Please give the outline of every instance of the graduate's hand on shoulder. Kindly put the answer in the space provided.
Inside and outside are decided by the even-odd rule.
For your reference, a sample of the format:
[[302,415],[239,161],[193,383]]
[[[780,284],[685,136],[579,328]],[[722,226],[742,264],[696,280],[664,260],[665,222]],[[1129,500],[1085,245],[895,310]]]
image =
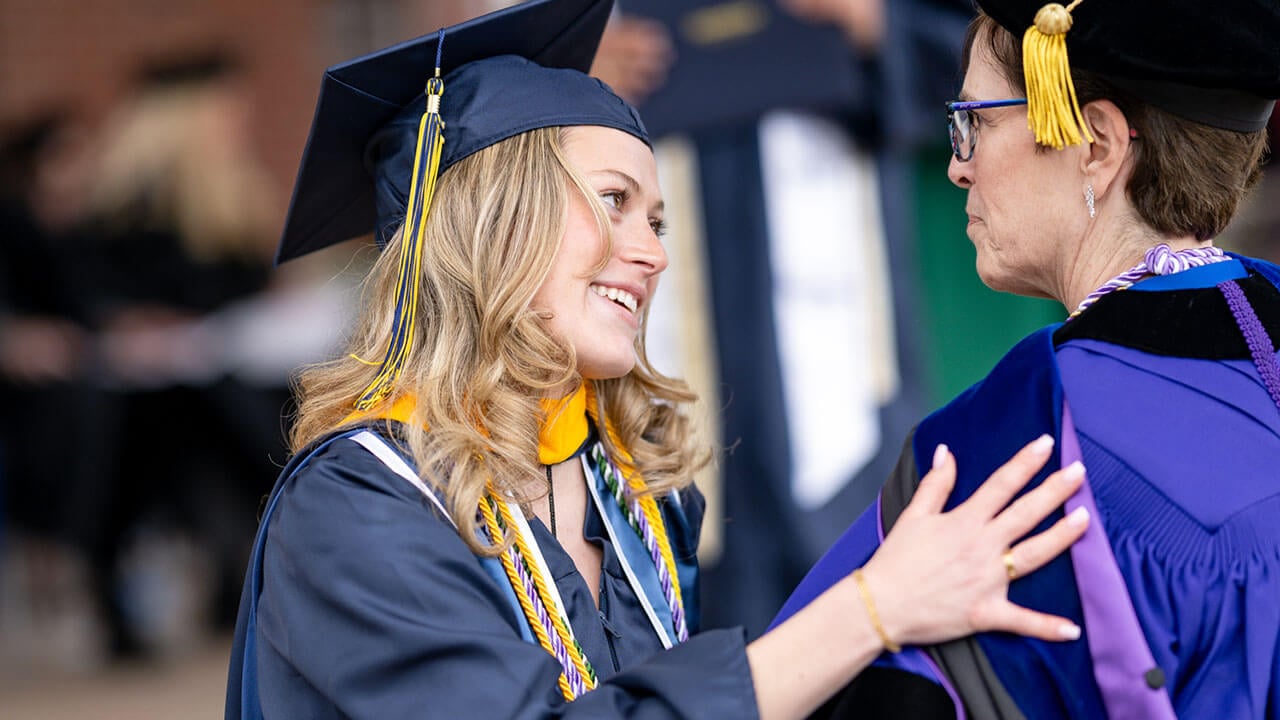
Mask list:
[[1082,536],[1089,520],[1082,507],[1038,535],[1022,538],[1064,503],[1081,485],[1085,470],[1077,463],[1051,474],[1039,487],[1010,502],[1043,467],[1053,450],[1053,438],[1044,436],[1026,446],[993,474],[970,498],[949,512],[942,512],[956,480],[956,459],[945,446],[938,446],[932,469],[921,481],[914,496],[875,555],[862,570],[888,636],[899,644],[929,644],[985,631],[1006,631],[1048,640],[1072,640],[1079,637],[1080,629],[1068,620],[1011,604],[1007,595],[1011,574],[1022,576],[1041,568]]

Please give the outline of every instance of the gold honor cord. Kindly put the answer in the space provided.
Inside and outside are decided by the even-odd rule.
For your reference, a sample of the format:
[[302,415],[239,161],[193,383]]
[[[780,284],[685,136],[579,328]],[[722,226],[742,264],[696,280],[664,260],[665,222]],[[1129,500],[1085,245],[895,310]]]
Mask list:
[[1058,149],[1084,142],[1092,143],[1093,139],[1084,123],[1071,76],[1065,37],[1073,22],[1070,12],[1083,0],[1075,0],[1067,7],[1057,3],[1046,4],[1037,12],[1033,25],[1026,30],[1023,40],[1023,58],[1028,104],[1028,126],[1034,132],[1036,143]]
[[[543,648],[565,666],[557,681],[566,701],[572,701],[580,694],[595,688],[598,679],[583,650],[573,634],[564,610],[554,595],[539,567],[530,567],[536,555],[528,543],[534,541],[531,537],[526,540],[508,504],[491,491],[481,499],[479,508],[492,543],[501,543],[504,536],[504,528],[514,528],[514,545],[500,555],[504,570],[515,592],[530,628]],[[527,585],[516,566],[517,562],[522,563],[525,574],[535,587],[535,593],[527,592]],[[563,656],[557,652],[556,644],[547,629],[543,619],[548,620],[563,651]],[[568,676],[571,667],[575,676],[572,682]],[[543,612],[535,605],[535,597]]]

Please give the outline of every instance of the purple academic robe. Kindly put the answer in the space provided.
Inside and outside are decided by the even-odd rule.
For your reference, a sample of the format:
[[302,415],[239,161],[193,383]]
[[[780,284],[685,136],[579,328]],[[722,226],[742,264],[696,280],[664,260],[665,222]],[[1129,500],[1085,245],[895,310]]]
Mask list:
[[1008,353],[989,376],[920,424],[878,502],[818,563],[774,621],[788,617],[869,557],[909,498],[937,443],[946,442],[958,458],[959,478],[949,508],[968,497],[1003,460],[1043,431],[1058,436],[1060,457],[1032,483],[1075,458],[1084,460],[1094,520],[1087,539],[1037,573],[1016,580],[1009,590],[1013,602],[1071,618],[1082,625],[1086,635],[1078,642],[1050,643],[995,632],[885,657],[821,711],[820,716],[1036,718],[1185,717],[1280,718],[1280,500],[1280,411],[1217,284],[1232,280],[1243,290],[1272,343],[1259,362],[1280,368],[1280,267],[1244,258],[1149,280],[1104,297],[1077,319],[1033,333]]

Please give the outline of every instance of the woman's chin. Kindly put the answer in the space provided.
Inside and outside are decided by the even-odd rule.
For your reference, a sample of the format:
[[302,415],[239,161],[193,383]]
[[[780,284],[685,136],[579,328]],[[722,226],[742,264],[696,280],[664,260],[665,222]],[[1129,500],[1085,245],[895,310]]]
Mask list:
[[1033,283],[1028,282],[1024,275],[1001,270],[997,271],[985,271],[979,266],[978,275],[983,284],[993,291],[1025,297],[1057,300],[1059,299]]
[[632,355],[625,358],[593,359],[588,362],[582,362],[581,356],[578,368],[580,375],[586,380],[602,380],[615,379],[629,374],[635,368],[635,359]]
[[999,292],[1013,292],[1010,288],[1010,279],[1005,271],[997,265],[988,261],[984,262],[983,256],[979,254],[975,267],[977,275],[983,284],[992,290]]
[[1040,294],[1019,275],[999,266],[994,267],[986,265],[979,260],[977,267],[977,273],[983,284],[993,291],[1024,296],[1039,296]]

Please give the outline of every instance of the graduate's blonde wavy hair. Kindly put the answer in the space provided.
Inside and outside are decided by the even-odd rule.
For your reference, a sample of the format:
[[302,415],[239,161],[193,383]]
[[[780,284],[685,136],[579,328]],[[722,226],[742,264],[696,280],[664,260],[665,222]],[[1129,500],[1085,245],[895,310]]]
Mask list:
[[[607,262],[611,245],[609,220],[603,203],[562,152],[564,128],[548,128],[529,131],[485,148],[448,169],[440,178],[424,238],[420,301],[411,355],[387,402],[408,393],[417,397],[415,414],[405,431],[405,443],[423,477],[441,494],[465,541],[478,553],[493,555],[500,551],[478,534],[477,507],[489,484],[526,502],[546,495],[545,475],[538,459],[541,396],[580,382],[573,349],[548,333],[545,314],[531,308],[532,297],[549,273],[563,237],[570,191],[582,194],[595,214],[606,248],[597,270]],[[653,494],[686,487],[711,454],[693,431],[685,409],[698,399],[685,382],[656,372],[646,357],[643,327],[635,344],[636,366],[627,376],[594,382],[597,416],[606,418]],[[379,360],[390,341],[400,237],[398,232],[370,270],[361,314],[344,357],[306,369],[297,380],[298,412],[290,440],[294,453],[350,421],[353,404],[377,374]]]

